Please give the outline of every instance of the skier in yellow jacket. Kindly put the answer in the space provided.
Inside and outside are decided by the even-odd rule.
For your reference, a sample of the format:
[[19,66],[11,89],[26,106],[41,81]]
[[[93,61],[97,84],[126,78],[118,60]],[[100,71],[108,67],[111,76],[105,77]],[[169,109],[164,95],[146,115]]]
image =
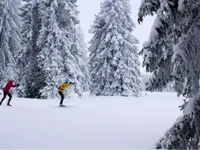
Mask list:
[[66,88],[71,86],[75,83],[70,82],[67,80],[59,86],[58,91],[59,95],[61,96],[60,107],[65,107],[65,105],[63,105],[64,96],[63,92],[64,92]]

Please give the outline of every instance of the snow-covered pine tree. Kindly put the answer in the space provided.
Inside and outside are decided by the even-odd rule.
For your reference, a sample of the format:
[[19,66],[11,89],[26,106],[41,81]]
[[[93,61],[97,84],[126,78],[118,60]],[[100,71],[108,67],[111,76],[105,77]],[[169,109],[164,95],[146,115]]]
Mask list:
[[[79,36],[80,32],[79,31],[78,26],[80,22],[78,17],[78,13],[77,9],[76,0],[50,0],[48,1],[44,0],[40,0],[40,11],[41,17],[42,27],[40,31],[40,35],[37,43],[41,50],[40,56],[39,54],[38,59],[40,63],[40,68],[44,71],[45,75],[44,79],[45,83],[44,87],[40,91],[44,98],[54,98],[57,93],[57,88],[59,84],[67,79],[75,83],[74,92],[81,96],[83,89],[83,84],[89,79],[85,76],[87,75],[87,70],[85,60],[86,53],[84,48],[82,39]],[[72,78],[69,78],[69,74],[70,74]]]
[[32,50],[32,29],[32,24],[33,16],[32,11],[33,7],[32,2],[33,4],[33,0],[23,0],[23,4],[20,9],[21,13],[20,14],[22,22],[21,31],[21,50],[20,50],[18,55],[17,56],[18,60],[17,61],[17,66],[19,67],[20,73],[19,75],[20,87],[18,90],[18,95],[21,97],[25,97],[26,83],[27,83],[26,80],[27,71],[25,74],[25,69],[26,71],[28,67],[26,67],[29,62],[29,58],[28,53],[29,55]]
[[[74,88],[74,92],[81,96],[83,91],[83,87],[85,83],[86,80],[90,80],[86,77],[87,68],[86,64],[84,60],[85,55],[84,49],[82,49],[81,44],[82,40],[80,39],[79,34],[78,26],[80,25],[80,21],[78,17],[79,12],[77,7],[77,0],[63,0],[58,3],[59,8],[57,12],[60,27],[67,38],[68,46],[68,50],[67,48],[62,52],[64,60],[64,68],[65,66],[64,74],[65,78],[70,80],[75,83]],[[69,74],[72,76],[70,79]],[[83,80],[86,79],[85,81]]]
[[45,75],[45,86],[39,90],[43,98],[55,98],[58,90],[59,84],[64,81],[63,75],[64,67],[62,55],[62,50],[66,44],[65,41],[66,37],[64,37],[58,25],[57,19],[55,11],[58,7],[58,4],[56,0],[54,1],[50,1],[46,3],[46,5],[50,6],[45,8],[45,13],[42,19],[48,19],[42,21],[46,21],[46,24],[42,26],[41,31],[41,33],[48,33],[46,41],[45,41],[41,51],[38,56],[39,66],[43,71]]
[[154,23],[152,30],[150,34],[149,41],[148,41],[144,43],[142,51],[139,53],[144,55],[144,60],[142,65],[146,67],[146,71],[152,73],[152,75],[149,81],[146,85],[146,90],[151,91],[162,91],[168,84],[168,83],[172,81],[172,73],[173,68],[171,62],[172,57],[173,53],[173,39],[172,35],[173,31],[170,23],[171,23],[170,19],[166,19],[163,14],[159,11]]
[[2,86],[6,80],[10,77],[15,78],[16,80],[17,76],[16,61],[15,57],[18,52],[20,48],[20,22],[19,13],[20,1],[18,0],[1,0],[0,3],[0,59],[1,57],[0,64],[1,68],[0,69],[0,85]]
[[147,16],[148,15],[154,15],[154,13],[158,13],[157,12],[160,7],[160,0],[143,0],[141,6],[139,10],[138,18],[138,22],[139,24],[143,21],[143,17]]
[[[147,62],[146,56],[152,58],[152,61],[143,64],[148,68],[153,68],[149,71],[154,72],[157,70],[162,70],[167,73],[171,75],[172,80],[174,80],[176,93],[189,97],[190,97],[186,103],[181,107],[184,113],[184,115],[178,119],[171,129],[168,130],[163,138],[160,139],[156,145],[156,149],[199,149],[200,129],[200,108],[199,110],[200,102],[200,95],[198,94],[199,90],[199,81],[200,69],[199,65],[200,61],[199,59],[200,53],[199,49],[200,45],[200,41],[199,36],[200,31],[199,27],[200,23],[200,2],[196,0],[186,1],[188,0],[160,0],[160,7],[155,7],[157,18],[163,21],[159,24],[156,24],[157,26],[156,30],[166,33],[164,37],[160,36],[160,40],[163,41],[167,40],[168,42],[170,39],[174,42],[169,50],[165,47],[159,46],[157,51],[150,51],[149,54],[147,49],[145,52],[145,62]],[[145,2],[144,0],[140,7],[139,17],[139,21],[148,14],[152,14],[147,7],[143,7]],[[170,61],[164,64],[164,66],[153,62],[160,59],[160,51],[162,51],[162,54],[168,54]],[[165,86],[165,82],[166,78],[156,77],[159,81],[160,85],[155,85],[157,88]],[[150,48],[158,42],[151,37],[148,43]],[[173,69],[166,71],[165,65],[169,65]],[[167,25],[167,30],[161,27],[164,25]],[[148,5],[149,3],[145,4]]]
[[2,29],[3,19],[5,15],[5,10],[6,6],[5,8],[6,2],[6,0],[2,0],[1,2],[0,0],[0,32]]
[[18,55],[18,62],[17,64],[20,69],[20,73],[19,77],[20,83],[20,87],[18,93],[19,97],[37,98],[41,97],[40,93],[39,92],[40,88],[44,85],[43,79],[44,75],[42,71],[38,66],[37,56],[40,51],[40,49],[37,45],[38,35],[39,37],[39,31],[41,27],[41,17],[39,13],[39,4],[38,0],[23,0],[23,4],[20,10],[21,10],[21,14],[20,15],[22,19],[21,36],[22,36],[21,45],[21,49]]
[[[143,46],[143,48],[140,54],[144,55],[144,60],[142,65],[146,67],[146,71],[152,73],[152,75],[148,82],[146,84],[146,90],[151,91],[161,91],[165,89],[170,83],[172,83],[173,78],[172,80],[173,67],[171,62],[173,53],[173,45],[177,42],[177,38],[173,36],[173,33],[177,31],[173,28],[173,19],[174,19],[173,15],[171,15],[172,12],[167,9],[164,14],[160,9],[160,8],[165,9],[166,5],[165,6],[161,5],[161,1],[159,0],[143,0],[138,15],[138,22],[141,23],[144,17],[148,15],[158,14],[157,15],[153,24],[152,30],[150,34],[149,41],[145,42]],[[168,3],[168,1],[167,0],[164,2]]]
[[132,34],[133,29],[134,31],[135,25],[131,18],[131,7],[128,0],[105,0],[101,5],[100,13],[96,16],[95,20],[90,32],[94,35],[91,40],[89,49],[91,53],[90,56],[90,64],[91,84],[90,89],[92,94],[97,95],[114,96],[112,95],[129,96],[137,96],[141,90],[141,81],[140,76],[138,49],[136,45],[138,41]]
[[81,28],[81,26],[79,26],[78,29],[78,39],[81,51],[80,49],[80,57],[82,58],[82,62],[83,62],[81,66],[81,69],[84,75],[85,79],[83,78],[85,80],[82,80],[83,89],[84,93],[85,91],[89,91],[90,83],[89,65],[89,54],[88,50],[87,45],[85,42],[85,38],[83,32]]
[[76,25],[74,29],[74,33],[72,34],[73,40],[72,44],[71,49],[73,55],[76,59],[77,65],[79,68],[81,73],[77,74],[77,80],[79,81],[80,85],[82,91],[86,91],[89,90],[89,78],[88,63],[88,59],[86,43],[84,42],[84,38],[83,31],[81,29],[80,25]]

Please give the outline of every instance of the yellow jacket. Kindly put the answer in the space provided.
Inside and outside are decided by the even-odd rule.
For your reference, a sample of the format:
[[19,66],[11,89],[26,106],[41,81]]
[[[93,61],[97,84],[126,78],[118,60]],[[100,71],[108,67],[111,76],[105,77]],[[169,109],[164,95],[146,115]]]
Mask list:
[[72,85],[72,84],[64,82],[65,83],[63,83],[59,86],[58,91],[63,92],[64,92],[64,90],[68,87]]

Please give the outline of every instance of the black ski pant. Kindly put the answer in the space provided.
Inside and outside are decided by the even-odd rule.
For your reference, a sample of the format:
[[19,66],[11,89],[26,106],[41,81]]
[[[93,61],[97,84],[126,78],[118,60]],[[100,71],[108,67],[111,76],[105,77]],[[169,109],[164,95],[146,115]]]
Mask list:
[[63,104],[64,96],[63,92],[60,91],[58,92],[61,97],[60,104]]
[[1,100],[0,105],[2,104],[8,94],[9,98],[9,99],[7,103],[9,105],[11,101],[12,97],[11,93],[7,92],[4,92],[3,97]]

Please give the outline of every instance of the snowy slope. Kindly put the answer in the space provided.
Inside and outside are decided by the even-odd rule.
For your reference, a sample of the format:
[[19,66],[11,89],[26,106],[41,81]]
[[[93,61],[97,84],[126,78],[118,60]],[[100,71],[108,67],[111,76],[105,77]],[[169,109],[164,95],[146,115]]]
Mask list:
[[152,148],[155,143],[173,123],[175,120],[181,113],[177,107],[182,103],[182,100],[177,98],[175,93],[156,93],[138,98],[128,97],[130,98],[116,97],[94,97],[85,95],[82,99],[73,98],[69,100],[65,100],[65,104],[71,106],[67,108],[58,108],[57,106],[60,100],[43,100],[23,99],[13,98],[13,108],[6,107],[5,105],[0,107],[0,149],[18,149],[28,149],[32,148],[37,149],[41,148],[42,149],[57,149],[59,148],[68,149],[72,148],[83,149],[145,149]]

